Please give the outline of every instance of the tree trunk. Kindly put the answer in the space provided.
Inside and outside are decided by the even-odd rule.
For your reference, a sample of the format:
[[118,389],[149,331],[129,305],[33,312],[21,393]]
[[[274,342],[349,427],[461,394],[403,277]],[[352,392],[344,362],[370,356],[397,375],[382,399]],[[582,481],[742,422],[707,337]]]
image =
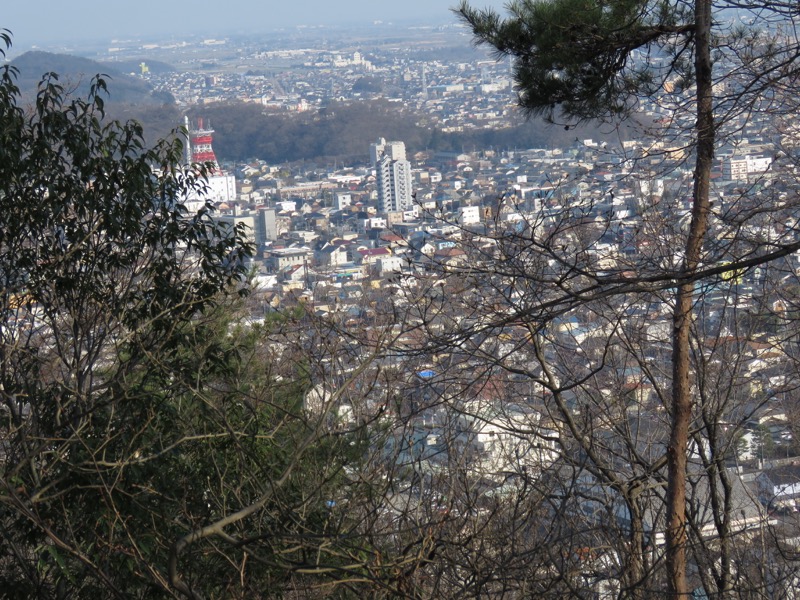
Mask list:
[[627,502],[630,514],[629,553],[623,579],[626,596],[633,600],[642,600],[646,597],[642,583],[645,579],[644,548],[644,534],[643,517],[638,492],[628,494]]
[[[668,466],[666,543],[667,584],[670,597],[679,598],[688,596],[689,592],[686,574],[687,566],[686,493],[688,439],[692,409],[690,374],[690,353],[689,338],[694,298],[694,281],[684,281],[677,289],[673,318],[672,391],[671,433],[668,449]],[[712,70],[710,52],[711,0],[695,0],[695,60],[697,105],[696,140],[697,144],[694,180],[692,216],[686,244],[682,273],[685,277],[695,272],[698,266],[707,227],[710,202],[710,176],[714,153],[715,133],[712,98]]]

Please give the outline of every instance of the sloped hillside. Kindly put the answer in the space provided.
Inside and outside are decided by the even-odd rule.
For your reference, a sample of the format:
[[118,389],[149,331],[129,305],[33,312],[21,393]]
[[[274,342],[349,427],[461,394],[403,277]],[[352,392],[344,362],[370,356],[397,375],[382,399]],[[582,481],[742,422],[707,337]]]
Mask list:
[[130,74],[124,69],[130,65],[121,66],[109,65],[81,57],[38,51],[29,51],[12,60],[12,66],[18,70],[18,78],[17,82],[24,98],[33,98],[44,74],[52,72],[58,74],[58,80],[68,93],[78,96],[86,96],[93,77],[98,74],[104,74],[109,84],[109,102],[129,104],[161,104],[173,102],[171,95],[162,93],[154,93],[148,82]]

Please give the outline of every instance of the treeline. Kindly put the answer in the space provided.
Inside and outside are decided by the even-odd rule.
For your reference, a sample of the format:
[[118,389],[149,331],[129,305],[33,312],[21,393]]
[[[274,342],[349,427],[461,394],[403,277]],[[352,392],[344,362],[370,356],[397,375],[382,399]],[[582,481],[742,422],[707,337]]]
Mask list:
[[520,148],[560,146],[572,143],[576,137],[595,137],[604,135],[595,128],[584,128],[577,132],[539,122],[518,122],[506,128],[477,130],[458,133],[445,133],[431,124],[428,117],[385,99],[367,102],[335,103],[315,114],[271,112],[258,105],[239,103],[224,104],[192,109],[191,116],[201,116],[210,120],[216,132],[214,142],[215,151],[221,160],[242,161],[257,158],[273,163],[312,160],[338,159],[352,162],[368,160],[369,145],[379,137],[404,141],[410,153],[426,150],[439,151],[467,151],[492,148],[500,150]]
[[380,136],[393,139],[403,139],[409,148],[424,149],[430,136],[429,130],[418,124],[419,116],[386,101],[332,105],[319,112],[290,114],[265,111],[263,107],[250,104],[226,104],[192,110],[191,116],[201,116],[210,121],[216,132],[214,142],[215,150],[219,159],[241,161],[257,158],[276,163],[325,158],[337,158],[353,160],[366,159],[370,143]]
[[[539,121],[509,120],[509,127],[446,133],[434,126],[428,116],[408,109],[399,104],[383,100],[346,103],[333,103],[319,112],[293,113],[270,111],[259,105],[242,103],[229,103],[191,108],[189,118],[203,117],[215,129],[214,148],[219,160],[243,162],[256,158],[275,164],[304,160],[313,161],[340,161],[350,163],[367,162],[369,145],[379,137],[404,141],[410,154],[420,151],[466,152],[483,149],[508,150],[538,147],[563,147],[572,144],[576,138],[608,139],[610,133],[590,126],[569,130]],[[167,136],[171,130],[183,124],[183,113],[177,105],[126,105],[117,103],[109,107],[111,116],[124,120],[134,119],[143,124],[146,138],[151,141]]]
[[[216,131],[214,145],[218,158],[228,161],[245,161],[256,158],[273,163],[293,162],[301,160],[358,162],[367,160],[369,145],[379,137],[404,141],[410,153],[426,150],[459,152],[486,149],[504,150],[518,148],[564,146],[572,143],[576,137],[604,137],[596,128],[586,127],[579,131],[567,130],[538,121],[525,122],[521,117],[509,119],[508,127],[443,133],[426,114],[410,109],[399,103],[379,99],[370,101],[333,103],[320,111],[293,113],[266,110],[262,106],[237,102],[192,108],[189,116],[210,119]],[[146,141],[150,143],[170,135],[171,131],[183,125],[183,111],[168,92],[154,92],[147,82],[127,74],[139,69],[135,61],[106,64],[74,56],[33,51],[18,56],[11,64],[18,70],[17,83],[28,104],[33,101],[43,72],[60,73],[58,82],[68,94],[76,97],[88,95],[94,73],[106,73],[111,93],[103,99],[108,118],[123,120],[136,120],[142,124]],[[384,84],[379,78],[364,77],[353,88],[364,92],[378,91]],[[169,65],[152,61],[147,64],[153,71],[164,72],[172,69]]]

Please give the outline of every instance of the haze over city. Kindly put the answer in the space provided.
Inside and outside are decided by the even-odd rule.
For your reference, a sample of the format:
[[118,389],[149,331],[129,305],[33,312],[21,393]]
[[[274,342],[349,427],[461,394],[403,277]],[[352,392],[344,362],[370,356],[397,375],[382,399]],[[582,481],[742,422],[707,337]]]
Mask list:
[[[264,3],[251,0],[234,0],[222,3],[208,0],[189,2],[161,2],[154,0],[144,0],[134,3],[109,3],[98,0],[78,0],[68,3],[55,0],[47,0],[36,4],[17,2],[5,7],[2,27],[12,31],[16,42],[26,45],[111,39],[117,37],[139,37],[194,34],[216,35],[266,32],[276,28],[300,26],[335,26],[383,21],[423,21],[435,25],[456,21],[450,10],[456,4],[456,0],[409,0],[402,3],[359,0],[343,0],[335,2],[324,0],[305,0],[289,3],[268,2]],[[501,0],[483,0],[475,5],[499,8],[505,4]]]

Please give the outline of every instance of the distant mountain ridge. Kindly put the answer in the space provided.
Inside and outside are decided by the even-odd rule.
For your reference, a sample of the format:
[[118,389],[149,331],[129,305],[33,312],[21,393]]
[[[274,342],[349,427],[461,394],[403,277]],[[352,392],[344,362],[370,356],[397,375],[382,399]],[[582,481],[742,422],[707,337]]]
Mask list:
[[[24,97],[34,98],[43,75],[52,72],[57,73],[59,83],[72,95],[86,97],[92,80],[98,74],[103,74],[108,82],[109,96],[106,100],[112,103],[135,104],[162,104],[175,102],[169,93],[155,92],[147,81],[129,74],[136,65],[130,62],[114,65],[76,56],[39,51],[29,51],[15,58],[10,64],[18,70],[17,83]],[[169,66],[159,62],[158,68],[162,69]]]

